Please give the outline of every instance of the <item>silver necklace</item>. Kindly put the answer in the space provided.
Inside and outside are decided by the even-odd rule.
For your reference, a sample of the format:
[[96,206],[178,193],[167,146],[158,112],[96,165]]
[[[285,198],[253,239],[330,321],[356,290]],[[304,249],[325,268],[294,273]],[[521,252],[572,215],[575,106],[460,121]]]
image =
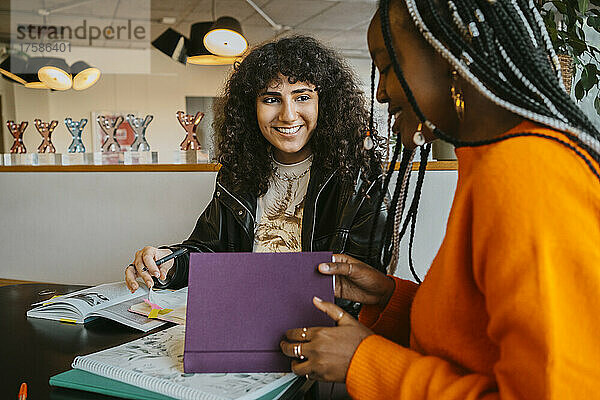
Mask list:
[[309,166],[305,171],[298,175],[294,175],[288,176],[289,175],[283,176],[279,173],[277,167],[274,171],[275,176],[281,180],[291,182],[291,181],[295,181],[300,179],[303,177],[310,171],[311,165],[309,165]]

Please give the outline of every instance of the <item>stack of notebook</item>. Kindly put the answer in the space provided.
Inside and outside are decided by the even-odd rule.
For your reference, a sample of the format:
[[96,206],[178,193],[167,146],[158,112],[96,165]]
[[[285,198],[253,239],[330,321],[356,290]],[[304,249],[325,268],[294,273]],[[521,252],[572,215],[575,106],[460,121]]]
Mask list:
[[316,269],[318,263],[331,261],[331,253],[325,252],[306,253],[193,253],[190,259],[189,289],[187,299],[186,325],[178,325],[122,345],[84,356],[76,357],[72,365],[73,369],[50,378],[50,385],[95,392],[131,399],[190,399],[213,400],[253,399],[270,400],[295,391],[306,380],[290,373],[290,360],[280,352],[279,343],[286,329],[307,326],[331,326],[335,323],[311,303],[314,295],[333,302],[333,277],[319,274]]
[[175,326],[119,346],[88,355],[75,358],[72,365],[73,369],[50,378],[50,385],[99,393],[129,399],[190,399],[213,400],[253,399],[268,400],[276,398],[299,378],[291,373],[251,373],[187,374],[183,372],[184,326]]

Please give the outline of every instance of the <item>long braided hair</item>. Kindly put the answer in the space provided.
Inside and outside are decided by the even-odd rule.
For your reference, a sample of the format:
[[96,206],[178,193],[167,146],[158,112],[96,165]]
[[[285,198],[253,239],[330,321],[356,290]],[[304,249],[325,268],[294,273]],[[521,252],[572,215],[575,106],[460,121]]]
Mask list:
[[[390,0],[380,0],[381,26],[386,47],[395,73],[413,110],[421,122],[438,137],[459,147],[489,144],[515,136],[540,136],[556,141],[575,152],[586,164],[600,181],[600,173],[591,160],[600,163],[600,133],[565,91],[562,81],[560,65],[541,17],[532,0],[447,0],[447,9],[443,9],[437,0],[405,0],[410,15],[417,28],[437,53],[443,56],[455,70],[484,96],[497,105],[523,117],[563,132],[579,149],[568,142],[552,136],[528,132],[518,133],[488,140],[468,142],[456,139],[442,131],[427,119],[417,103],[400,67],[391,37],[389,13]],[[398,251],[397,245],[405,233],[407,224],[411,223],[411,234],[409,246],[409,263],[415,279],[420,282],[414,270],[411,256],[415,222],[426,159],[427,147],[421,150],[422,161],[414,197],[401,230],[397,230],[398,212],[402,213],[406,194],[407,176],[410,172],[410,163],[403,164],[410,156],[408,151],[404,151],[397,180],[395,193],[392,202],[396,201],[401,207],[391,206],[385,230],[382,256],[384,262],[394,261]],[[387,175],[391,175],[398,152],[397,148]],[[383,184],[390,184],[387,178]]]

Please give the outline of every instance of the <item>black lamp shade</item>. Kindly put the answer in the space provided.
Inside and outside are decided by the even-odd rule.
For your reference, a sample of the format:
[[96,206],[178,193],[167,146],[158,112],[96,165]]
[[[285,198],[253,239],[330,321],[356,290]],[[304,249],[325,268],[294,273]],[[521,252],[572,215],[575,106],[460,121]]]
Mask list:
[[24,85],[28,82],[22,77],[26,70],[27,62],[26,58],[12,55],[6,58],[0,65],[0,73],[8,80],[12,82],[17,82]]
[[83,61],[77,61],[70,66],[70,71],[73,76],[73,89],[77,90],[81,90],[86,89],[90,87],[96,83],[100,77],[101,73],[99,69],[91,66],[87,63]]
[[184,36],[171,28],[169,28],[151,43],[152,45],[160,51],[173,59],[185,65],[187,56],[188,39]]
[[230,65],[238,58],[234,57],[223,57],[212,54],[204,45],[204,37],[213,25],[213,21],[207,21],[205,22],[199,22],[192,25],[190,29],[190,38],[189,42],[187,63],[201,65]]
[[246,38],[243,35],[240,22],[232,17],[224,16],[218,18],[204,37],[204,44],[211,53],[221,56],[225,56],[232,57],[239,56],[247,49],[248,45]]
[[46,57],[30,57],[27,62],[24,74],[20,74],[20,77],[24,79],[27,83],[24,85],[29,88],[44,89],[50,89],[44,83],[40,81],[38,77],[38,73],[39,69],[46,65],[45,63],[47,59]]
[[40,81],[52,89],[59,90],[69,90],[72,86],[72,78],[69,72],[70,68],[64,59],[58,58],[44,58],[44,65],[39,68],[37,72]]

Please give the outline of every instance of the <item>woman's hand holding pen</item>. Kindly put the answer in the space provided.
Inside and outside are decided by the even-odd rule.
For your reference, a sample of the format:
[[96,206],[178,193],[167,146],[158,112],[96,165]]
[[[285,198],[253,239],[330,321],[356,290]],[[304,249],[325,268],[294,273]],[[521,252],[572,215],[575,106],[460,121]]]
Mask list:
[[151,246],[147,246],[136,252],[134,260],[125,270],[125,281],[130,291],[133,292],[138,289],[139,285],[136,280],[138,277],[142,278],[148,288],[151,288],[154,284],[152,276],[162,280],[166,279],[166,275],[169,270],[174,264],[174,259],[165,262],[159,266],[156,265],[156,260],[160,259],[172,253],[172,251],[168,249],[159,249]]
[[335,296],[341,298],[366,304],[373,304],[384,308],[387,304],[394,290],[395,286],[394,280],[366,264],[354,258],[344,254],[334,254],[332,263],[323,263],[318,266],[319,271],[326,275],[335,275]]

